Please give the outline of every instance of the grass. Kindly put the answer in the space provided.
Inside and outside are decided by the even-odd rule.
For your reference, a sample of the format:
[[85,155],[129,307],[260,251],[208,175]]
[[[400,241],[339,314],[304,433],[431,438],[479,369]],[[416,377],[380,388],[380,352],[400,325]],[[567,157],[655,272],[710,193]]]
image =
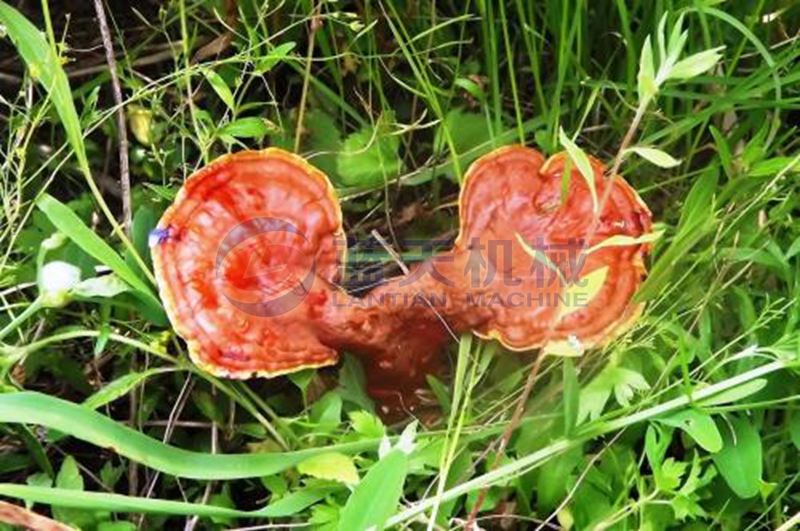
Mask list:
[[[46,1],[21,13],[1,2],[0,121],[0,242],[0,496],[78,528],[98,530],[307,526],[316,529],[452,529],[464,525],[482,489],[487,492],[476,522],[486,528],[551,529],[791,529],[800,508],[800,247],[798,157],[798,8],[787,2],[497,1],[238,2],[184,1],[107,10],[131,138],[132,226],[124,231],[111,81],[91,8]],[[662,236],[654,243],[649,276],[636,297],[648,304],[635,328],[611,346],[577,358],[545,358],[522,419],[496,467],[494,453],[529,376],[535,355],[506,352],[496,344],[465,336],[449,350],[450,370],[429,380],[438,407],[415,421],[386,426],[375,414],[357,359],[348,357],[340,367],[265,381],[218,380],[192,365],[154,296],[146,236],[187,175],[225,152],[273,145],[293,149],[299,139],[299,151],[330,175],[339,189],[349,233],[365,242],[375,229],[393,245],[403,238],[440,237],[455,230],[458,184],[470,161],[498,146],[522,141],[548,154],[567,148],[579,169],[583,152],[615,165],[650,205]],[[687,36],[681,60],[724,46],[706,68],[682,79],[660,74],[659,24],[665,14],[667,35],[682,14]],[[54,261],[69,263],[70,285],[53,285],[43,268]]]

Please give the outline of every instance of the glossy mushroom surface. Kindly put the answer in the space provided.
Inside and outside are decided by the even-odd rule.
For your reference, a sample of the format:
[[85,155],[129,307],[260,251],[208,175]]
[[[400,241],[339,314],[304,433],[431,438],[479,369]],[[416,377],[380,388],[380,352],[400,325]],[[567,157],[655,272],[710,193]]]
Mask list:
[[335,364],[339,358],[336,350],[318,341],[317,332],[331,288],[338,275],[344,251],[340,205],[327,178],[301,158],[276,148],[260,152],[242,152],[221,158],[189,177],[171,207],[166,211],[151,239],[152,253],[161,297],[176,331],[187,341],[192,359],[209,373],[229,377],[274,376],[308,368]]
[[[640,309],[630,301],[645,275],[644,258],[650,247],[645,244],[622,244],[639,239],[652,230],[651,213],[632,188],[620,177],[606,178],[604,165],[590,157],[597,199],[595,203],[587,182],[574,165],[568,178],[564,179],[566,155],[558,154],[545,161],[537,151],[518,145],[497,150],[475,162],[467,173],[461,195],[461,230],[454,249],[459,262],[475,262],[475,248],[482,249],[486,263],[476,278],[467,280],[463,289],[475,300],[480,295],[493,310],[491,318],[472,328],[481,336],[495,338],[512,350],[526,350],[545,346],[549,342],[576,338],[586,349],[601,344],[613,338]],[[596,213],[595,204],[603,209]]]

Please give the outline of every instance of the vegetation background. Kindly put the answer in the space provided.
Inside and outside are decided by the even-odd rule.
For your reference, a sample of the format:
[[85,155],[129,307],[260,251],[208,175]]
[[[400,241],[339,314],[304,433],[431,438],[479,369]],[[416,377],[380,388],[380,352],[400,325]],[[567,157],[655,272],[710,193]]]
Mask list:
[[[0,253],[0,497],[80,529],[360,529],[375,528],[454,529],[464,525],[482,489],[487,493],[476,522],[486,529],[790,529],[800,521],[800,304],[800,182],[798,178],[798,5],[788,1],[390,0],[62,2],[22,1],[0,4]],[[466,336],[453,345],[448,373],[430,379],[431,407],[415,422],[387,426],[376,416],[357,361],[349,357],[339,367],[266,381],[224,382],[195,369],[168,325],[152,288],[147,236],[186,176],[221,153],[278,145],[306,155],[332,178],[342,196],[348,232],[367,245],[376,230],[389,241],[454,234],[459,177],[471,161],[501,144],[526,143],[550,155],[575,142],[575,148],[613,162],[649,203],[662,234],[652,254],[649,279],[640,293],[648,308],[633,330],[600,353],[545,360],[511,442],[496,461],[497,441],[507,426],[535,358]],[[683,75],[658,76],[680,38],[679,17],[685,30]],[[621,159],[626,143],[651,148]],[[3,505],[7,519],[35,516]],[[363,262],[350,267],[354,287],[363,275]],[[110,76],[108,49],[117,65]]]

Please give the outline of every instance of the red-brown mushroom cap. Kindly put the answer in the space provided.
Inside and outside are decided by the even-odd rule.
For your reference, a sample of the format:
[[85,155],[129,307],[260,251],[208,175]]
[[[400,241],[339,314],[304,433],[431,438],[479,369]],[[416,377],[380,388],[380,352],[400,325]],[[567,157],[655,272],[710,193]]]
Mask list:
[[[481,274],[479,284],[472,283],[467,288],[474,301],[481,295],[493,315],[475,328],[478,335],[495,338],[511,349],[522,350],[540,347],[561,341],[577,339],[583,347],[599,346],[614,337],[640,312],[640,306],[630,302],[645,274],[644,256],[650,247],[644,243],[595,247],[613,236],[639,238],[651,231],[651,214],[637,194],[621,177],[605,178],[603,164],[591,158],[597,197],[603,198],[607,187],[612,186],[607,201],[597,219],[594,212],[594,201],[586,181],[574,165],[562,200],[563,174],[566,156],[560,153],[546,161],[537,151],[519,145],[494,151],[475,162],[468,170],[461,196],[461,227],[455,250],[458,264],[466,264],[475,245],[481,246],[489,266]],[[583,292],[569,281],[577,279],[581,283],[592,280]],[[494,262],[490,262],[491,244],[496,248]],[[579,255],[590,250],[582,264]],[[510,247],[509,255],[502,251],[504,244]],[[490,297],[497,297],[495,305],[490,303]],[[494,278],[486,279],[493,268]]]
[[332,187],[325,175],[297,156],[276,148],[258,152],[247,151],[225,156],[189,177],[171,207],[165,212],[152,236],[152,254],[161,297],[176,331],[187,341],[192,359],[209,373],[229,377],[274,376],[310,367],[336,364],[338,353],[318,340],[316,322],[328,299],[332,283],[337,279],[345,250],[340,207]]

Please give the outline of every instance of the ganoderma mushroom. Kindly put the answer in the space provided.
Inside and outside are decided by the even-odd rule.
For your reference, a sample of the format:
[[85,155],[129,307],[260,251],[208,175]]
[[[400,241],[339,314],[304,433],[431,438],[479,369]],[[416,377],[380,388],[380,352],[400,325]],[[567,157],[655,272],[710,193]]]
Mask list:
[[344,256],[341,209],[326,176],[299,157],[275,148],[260,152],[246,151],[223,157],[189,177],[151,236],[152,253],[160,294],[175,330],[186,340],[193,361],[211,374],[232,378],[271,377],[304,369],[334,364],[339,359],[336,350],[318,341],[319,318]]
[[479,288],[474,281],[466,290],[506,302],[496,305],[492,317],[474,328],[478,335],[498,339],[511,350],[526,350],[573,338],[586,348],[602,345],[620,334],[639,312],[641,306],[630,301],[645,275],[644,258],[650,247],[641,238],[652,231],[651,213],[632,187],[619,176],[606,178],[603,164],[590,157],[597,197],[609,197],[601,211],[595,212],[596,203],[588,184],[574,164],[566,183],[563,176],[568,157],[563,152],[545,161],[535,150],[518,145],[497,150],[475,162],[468,171],[461,194],[461,229],[454,250],[461,259],[479,244],[490,251],[501,246],[498,242],[509,242],[510,252],[496,252],[494,261],[488,264]]
[[644,258],[650,247],[642,237],[651,231],[651,214],[636,193],[621,177],[605,178],[603,165],[592,158],[596,195],[609,197],[600,211],[588,183],[575,168],[565,180],[566,155],[560,154],[545,160],[536,150],[515,145],[497,150],[477,160],[467,172],[460,197],[460,232],[453,249],[435,256],[370,292],[368,304],[334,304],[346,248],[339,205],[328,179],[301,158],[277,149],[228,155],[189,178],[154,233],[154,260],[162,298],[178,333],[187,340],[193,360],[212,373],[230,377],[273,376],[302,369],[334,364],[340,350],[354,351],[365,362],[371,394],[393,409],[414,407],[416,390],[425,385],[425,375],[439,367],[437,353],[453,332],[473,331],[481,337],[496,338],[511,350],[545,349],[577,352],[609,342],[638,314],[639,306],[630,302],[645,273]]
[[[567,181],[563,180],[567,156],[561,153],[546,160],[536,150],[520,146],[503,147],[477,160],[467,171],[460,196],[460,231],[452,250],[430,258],[405,277],[397,278],[370,293],[372,302],[391,295],[408,301],[415,295],[431,302],[414,308],[374,307],[349,311],[348,322],[356,325],[368,316],[397,324],[413,316],[414,333],[426,337],[425,345],[407,349],[402,336],[392,352],[378,351],[364,360],[373,381],[382,384],[376,393],[386,400],[413,403],[412,389],[425,386],[424,373],[432,367],[436,352],[449,336],[445,330],[459,333],[472,331],[480,337],[496,339],[510,350],[524,351],[540,348],[563,355],[579,355],[586,349],[604,345],[623,332],[642,308],[631,301],[645,274],[644,258],[650,247],[645,236],[652,231],[651,214],[634,189],[620,177],[606,178],[604,165],[590,157],[597,197],[609,196],[601,211],[595,214],[595,200],[588,185],[574,165]],[[385,329],[392,330],[402,326],[396,324]]]

